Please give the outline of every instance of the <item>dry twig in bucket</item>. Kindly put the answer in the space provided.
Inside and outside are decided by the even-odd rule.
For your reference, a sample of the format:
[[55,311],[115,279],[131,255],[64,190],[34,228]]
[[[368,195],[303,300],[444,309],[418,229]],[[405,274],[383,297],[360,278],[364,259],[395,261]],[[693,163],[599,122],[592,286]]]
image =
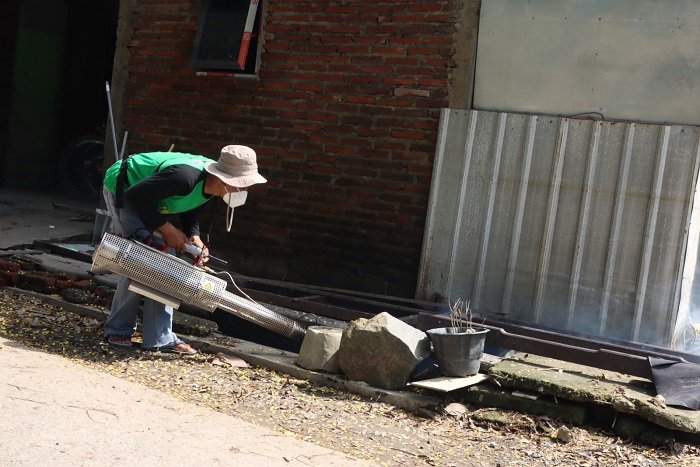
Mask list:
[[473,332],[472,319],[472,311],[470,305],[470,301],[465,302],[461,299],[457,299],[454,305],[450,305],[450,314],[451,326],[455,332],[461,328],[466,328],[467,332]]

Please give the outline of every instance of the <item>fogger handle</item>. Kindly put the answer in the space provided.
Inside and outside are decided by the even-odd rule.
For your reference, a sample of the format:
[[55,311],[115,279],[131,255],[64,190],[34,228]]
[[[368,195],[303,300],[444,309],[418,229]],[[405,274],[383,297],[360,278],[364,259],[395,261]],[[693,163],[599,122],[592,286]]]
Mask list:
[[[199,247],[194,244],[190,243],[186,243],[185,246],[185,251],[190,254],[194,256],[199,256],[202,252],[202,248]],[[161,233],[157,231],[153,231],[153,236],[159,238],[157,239],[163,240],[163,237]]]
[[[202,254],[203,249],[191,243],[185,243],[185,251],[190,254],[196,258]],[[223,264],[229,263],[225,260],[212,255],[207,252],[204,256],[204,258],[212,259],[219,262]],[[152,234],[162,240],[163,238],[161,232],[156,231]]]
[[185,251],[189,253],[194,256],[199,256],[202,252],[202,248],[199,247],[194,244],[190,243],[186,243],[188,244],[185,244]]

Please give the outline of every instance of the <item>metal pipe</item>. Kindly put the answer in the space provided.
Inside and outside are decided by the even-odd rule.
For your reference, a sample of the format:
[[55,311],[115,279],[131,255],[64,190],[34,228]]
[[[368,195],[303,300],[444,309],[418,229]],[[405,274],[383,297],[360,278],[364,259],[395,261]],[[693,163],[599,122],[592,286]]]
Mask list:
[[113,140],[115,160],[121,160],[117,142],[117,138],[113,113],[110,88],[109,82],[105,82],[107,96],[110,121]]
[[119,160],[122,160],[124,157],[125,152],[126,148],[126,145],[128,137],[128,131],[125,131],[123,140],[122,141],[121,149],[120,152],[119,156]]
[[301,325],[292,319],[284,315],[275,312],[256,303],[250,301],[226,291],[222,293],[222,300],[219,304],[218,307],[239,317],[245,319],[289,338],[301,340],[305,336],[306,329]]

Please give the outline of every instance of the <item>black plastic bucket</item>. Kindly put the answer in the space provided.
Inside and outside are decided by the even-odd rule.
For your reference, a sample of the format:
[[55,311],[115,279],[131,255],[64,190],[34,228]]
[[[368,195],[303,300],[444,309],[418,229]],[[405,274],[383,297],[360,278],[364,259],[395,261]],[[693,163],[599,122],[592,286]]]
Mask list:
[[447,376],[462,377],[474,375],[479,371],[481,358],[483,354],[486,334],[488,329],[477,328],[470,332],[465,328],[444,327],[428,330],[427,333],[432,341],[433,351],[443,375]]

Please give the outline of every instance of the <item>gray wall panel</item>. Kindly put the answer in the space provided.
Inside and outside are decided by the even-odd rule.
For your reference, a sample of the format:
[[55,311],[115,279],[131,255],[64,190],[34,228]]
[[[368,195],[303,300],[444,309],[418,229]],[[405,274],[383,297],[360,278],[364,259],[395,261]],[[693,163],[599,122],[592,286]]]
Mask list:
[[474,107],[483,110],[570,115],[586,112],[600,112],[608,119],[700,125],[700,56],[697,52],[700,41],[700,1],[687,0],[482,0],[475,76]]

